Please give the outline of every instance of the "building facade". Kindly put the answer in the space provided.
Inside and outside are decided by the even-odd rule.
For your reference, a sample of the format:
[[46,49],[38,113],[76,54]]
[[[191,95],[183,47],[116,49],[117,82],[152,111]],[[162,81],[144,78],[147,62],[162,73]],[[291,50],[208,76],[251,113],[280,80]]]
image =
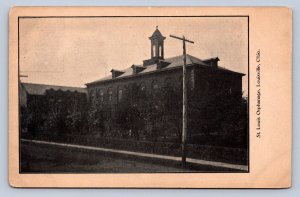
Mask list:
[[[157,28],[150,38],[149,36],[151,46],[150,53],[150,59],[144,60],[142,64],[134,64],[125,70],[111,69],[111,75],[87,84],[89,130],[101,136],[107,137],[124,138],[132,138],[144,140],[169,140],[173,141],[180,140],[181,136],[182,112],[182,77],[183,55],[167,58],[164,57],[164,40],[166,39]],[[218,139],[222,139],[226,136],[234,136],[238,130],[244,135],[246,134],[245,125],[246,118],[238,121],[236,116],[242,115],[244,118],[246,112],[240,110],[239,108],[245,108],[242,99],[242,78],[244,74],[226,69],[218,65],[219,59],[218,57],[207,59],[200,59],[191,55],[187,55],[188,113],[188,141],[197,141],[198,138],[204,140],[216,135]]]
[[26,83],[20,83],[20,89],[21,131],[22,135],[30,135],[35,137],[43,135],[59,136],[67,133],[72,134],[77,134],[86,130],[87,124],[85,124],[86,120],[86,116],[87,96],[85,88],[81,88],[49,85]]

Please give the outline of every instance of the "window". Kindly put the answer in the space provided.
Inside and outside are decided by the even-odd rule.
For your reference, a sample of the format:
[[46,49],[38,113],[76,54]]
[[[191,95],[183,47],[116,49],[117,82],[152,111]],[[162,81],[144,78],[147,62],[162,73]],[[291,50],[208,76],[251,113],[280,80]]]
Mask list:
[[113,93],[112,88],[109,88],[108,91],[108,100],[111,101],[112,101]]
[[191,90],[194,90],[195,79],[195,75],[194,70],[191,70],[191,74],[190,79],[191,83],[190,86]]
[[94,97],[95,95],[95,89],[92,89],[91,92],[91,96]]
[[160,44],[159,49],[159,56],[162,57],[162,46]]
[[156,55],[155,47],[156,47],[153,43],[152,50],[152,51],[154,58]]
[[100,88],[96,88],[96,97],[99,97],[100,95],[101,88],[100,90]]
[[162,56],[160,55],[161,53],[161,46],[159,46],[158,49],[158,56]]
[[183,76],[180,76],[178,79],[178,83],[180,88],[182,89],[183,87]]
[[122,100],[123,92],[122,88],[119,87],[118,90],[118,101],[121,101]]
[[171,85],[171,78],[169,77],[168,76],[165,80],[165,85],[166,87],[170,87]]
[[91,89],[90,92],[90,101],[94,101],[95,95],[95,89]]
[[202,79],[201,83],[202,85],[201,84],[202,88],[202,92],[206,94],[207,93],[209,93],[210,87],[210,85],[208,81],[206,80],[208,79]]
[[158,89],[159,86],[158,85],[157,81],[155,79],[152,83],[152,88],[154,89]]
[[143,81],[140,85],[140,89],[141,91],[145,91],[146,87],[144,82]]
[[99,98],[101,103],[102,102],[104,101],[104,93],[102,89],[100,89]]

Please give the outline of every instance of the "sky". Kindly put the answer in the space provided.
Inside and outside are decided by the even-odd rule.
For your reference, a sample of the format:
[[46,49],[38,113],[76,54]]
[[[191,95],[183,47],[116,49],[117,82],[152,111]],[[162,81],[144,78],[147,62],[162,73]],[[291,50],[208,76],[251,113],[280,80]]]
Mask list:
[[127,17],[98,17],[94,18],[21,18],[19,26],[20,52],[20,74],[29,76],[20,80],[24,82],[81,87],[85,87],[86,83],[94,81],[111,74],[109,70],[114,69],[122,70],[129,67],[133,64],[142,64],[143,60],[149,59],[151,54],[149,38],[157,27],[166,38],[164,46],[164,50],[165,58],[176,56],[182,54],[182,42],[169,37],[170,34],[179,36],[183,36],[195,42],[194,44],[187,44],[187,53],[201,59],[211,58],[217,56],[220,60],[219,65],[228,69],[246,74],[243,78],[243,87],[244,95],[247,95],[248,87],[248,26],[246,17],[137,17],[133,18]]

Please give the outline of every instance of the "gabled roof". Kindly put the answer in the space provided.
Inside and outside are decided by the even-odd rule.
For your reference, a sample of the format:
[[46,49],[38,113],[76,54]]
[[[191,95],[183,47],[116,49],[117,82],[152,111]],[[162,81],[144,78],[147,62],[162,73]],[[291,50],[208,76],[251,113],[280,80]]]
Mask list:
[[86,93],[86,89],[84,88],[74,87],[62,86],[50,85],[40,84],[26,83],[22,83],[26,91],[29,95],[44,95],[46,94],[46,90],[51,90],[51,89],[56,91],[60,90],[62,91],[66,91],[82,93]]
[[[151,73],[164,70],[175,69],[183,66],[183,55],[178,56],[173,57],[169,58],[164,59],[166,60],[161,60],[166,63],[168,65],[160,69],[157,68],[157,64],[152,64],[147,66],[137,65],[136,66],[142,67],[145,69],[140,72],[136,74],[133,73],[133,69],[130,67],[120,71],[125,72],[117,77],[113,78],[112,79],[112,75],[107,76],[98,80],[88,83],[85,85],[90,85],[95,84],[101,82],[108,81],[113,79],[128,78],[126,77],[136,76],[144,74]],[[202,60],[191,55],[187,54],[186,64],[189,66],[190,65],[196,65],[202,67],[209,68],[213,67],[204,62],[208,60]],[[244,75],[244,74],[232,71],[218,66],[217,69],[228,72]],[[215,58],[210,58],[213,59],[217,59]]]

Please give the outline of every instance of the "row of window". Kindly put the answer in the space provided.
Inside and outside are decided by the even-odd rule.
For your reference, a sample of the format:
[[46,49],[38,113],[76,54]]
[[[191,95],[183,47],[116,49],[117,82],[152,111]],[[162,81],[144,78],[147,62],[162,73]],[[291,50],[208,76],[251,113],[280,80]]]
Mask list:
[[[105,92],[104,89],[98,88],[94,88],[96,89],[92,89],[89,94],[93,98],[98,97],[101,102],[105,101],[104,100],[104,96]],[[122,100],[123,95],[124,93],[124,89],[126,88],[118,87],[117,89],[117,93],[118,101]],[[110,101],[112,101],[113,97],[113,90],[111,87],[107,89],[108,99]],[[159,88],[159,84],[158,84],[157,80],[153,80],[151,84],[151,88],[153,89],[157,89]],[[141,82],[139,86],[139,87],[141,91],[145,91],[146,89],[146,84],[143,82]],[[171,84],[171,78],[166,78],[165,83],[166,86],[170,86]]]
[[[95,99],[95,98],[99,99],[100,102],[104,102],[105,96],[105,89],[101,88],[93,88],[89,93],[91,99]],[[201,81],[202,92],[208,92],[211,88],[216,89],[210,86],[213,84],[211,84],[206,80],[202,78]],[[126,87],[118,87],[117,90],[117,101],[121,101],[124,96],[124,91],[126,91]],[[110,87],[106,90],[107,94],[107,97],[108,101],[112,101],[114,96],[112,87]],[[194,79],[195,77],[193,72],[192,71],[189,82],[189,86],[192,91],[194,90]],[[218,82],[218,88],[227,89],[231,94],[232,90],[232,89],[226,86],[227,83]],[[157,80],[153,80],[151,84],[151,88],[154,90],[159,88],[159,84]],[[164,86],[169,87],[172,85],[172,81],[169,77],[165,79],[165,81]],[[145,82],[141,82],[138,87],[141,91],[146,91],[146,86]],[[182,85],[182,76],[180,76],[177,82]]]

